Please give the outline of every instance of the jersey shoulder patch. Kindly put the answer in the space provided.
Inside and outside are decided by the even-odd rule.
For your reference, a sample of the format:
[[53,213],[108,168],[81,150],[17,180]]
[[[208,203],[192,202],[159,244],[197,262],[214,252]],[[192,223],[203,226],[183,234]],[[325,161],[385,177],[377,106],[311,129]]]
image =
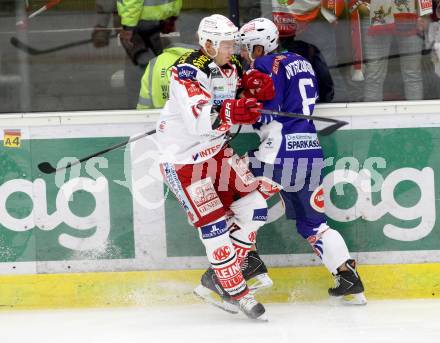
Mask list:
[[272,72],[276,75],[277,75],[280,67],[280,62],[285,59],[287,58],[287,56],[280,54],[275,57],[272,62]]
[[181,76],[179,72],[179,78],[183,77],[183,79],[194,78],[198,69],[208,75],[210,71],[209,65],[212,61],[212,59],[204,54],[200,51],[191,51],[186,53],[182,56],[176,61],[175,65],[177,69],[183,71]]

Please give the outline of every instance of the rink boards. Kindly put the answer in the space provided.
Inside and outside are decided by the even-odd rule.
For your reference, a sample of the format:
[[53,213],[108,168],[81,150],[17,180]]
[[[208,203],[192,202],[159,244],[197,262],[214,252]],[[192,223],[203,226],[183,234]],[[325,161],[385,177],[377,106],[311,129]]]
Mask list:
[[[123,305],[195,301],[191,293],[207,263],[195,231],[187,223],[182,211],[163,185],[156,161],[157,151],[154,139],[144,139],[73,168],[70,172],[45,175],[38,170],[37,164],[45,160],[60,166],[118,143],[154,127],[157,116],[154,112],[52,113],[47,114],[9,115],[0,117],[0,164],[0,274],[0,305],[7,307],[59,307]],[[320,137],[327,157],[324,182],[326,190],[326,209],[332,226],[341,232],[353,254],[361,265],[360,269],[370,298],[388,298],[437,297],[440,292],[440,232],[437,222],[440,156],[437,143],[440,137],[439,102],[345,105],[333,105],[320,108],[317,114],[333,116],[350,122],[349,126],[329,137]],[[295,231],[294,223],[284,219],[278,198],[270,200],[270,222],[258,234],[259,250],[270,269],[275,286],[261,295],[267,301],[292,301],[324,298],[332,280],[308,245]],[[257,143],[257,136],[244,132],[233,143],[241,154]]]

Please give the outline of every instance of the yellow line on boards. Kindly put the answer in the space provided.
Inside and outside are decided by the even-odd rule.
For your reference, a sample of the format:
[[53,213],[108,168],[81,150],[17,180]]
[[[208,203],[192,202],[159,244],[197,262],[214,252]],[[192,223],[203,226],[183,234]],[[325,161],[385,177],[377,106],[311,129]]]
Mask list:
[[[175,271],[111,272],[89,273],[0,276],[0,309],[76,308],[83,307],[106,307],[186,304],[200,302],[192,295],[192,290],[198,283],[203,270],[180,270]],[[365,286],[367,299],[383,299],[440,298],[440,263],[430,263],[428,264],[384,265],[367,265],[358,267]],[[296,267],[294,268],[269,268],[269,274],[274,282],[274,286],[258,294],[258,298],[263,302],[286,302],[322,300],[327,298],[327,288],[333,285],[332,278],[324,267]]]

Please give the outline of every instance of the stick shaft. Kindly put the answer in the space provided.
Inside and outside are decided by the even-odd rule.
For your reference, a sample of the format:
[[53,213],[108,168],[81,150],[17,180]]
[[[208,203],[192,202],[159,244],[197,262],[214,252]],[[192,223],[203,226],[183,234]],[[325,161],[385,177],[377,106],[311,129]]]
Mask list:
[[71,167],[86,161],[94,157],[96,157],[124,146],[132,142],[136,141],[149,135],[153,134],[157,131],[155,129],[150,131],[149,131],[134,137],[130,138],[127,140],[109,147],[103,150],[99,151],[95,153],[82,158],[74,162],[70,163],[63,167],[57,168],[56,171],[58,171],[71,168]]
[[310,120],[327,122],[334,123],[338,123],[341,121],[336,119],[324,117],[307,115],[295,113],[277,111],[266,109],[260,109],[259,112],[265,114],[275,115],[294,118],[305,119]]
[[302,119],[310,120],[314,120],[332,123],[333,124],[317,132],[323,136],[329,135],[331,134],[343,126],[349,124],[345,121],[337,120],[336,119],[323,117],[307,115],[287,112],[283,112],[264,109],[259,110],[260,114],[261,113],[286,117]]
[[[10,40],[11,44],[29,54],[33,55],[37,55],[49,53],[61,50],[78,46],[90,43],[93,42],[91,38],[69,43],[64,44],[51,48],[46,49],[44,50],[36,49],[24,43],[17,38],[12,36]],[[114,38],[118,35],[115,34],[111,34],[109,38]]]

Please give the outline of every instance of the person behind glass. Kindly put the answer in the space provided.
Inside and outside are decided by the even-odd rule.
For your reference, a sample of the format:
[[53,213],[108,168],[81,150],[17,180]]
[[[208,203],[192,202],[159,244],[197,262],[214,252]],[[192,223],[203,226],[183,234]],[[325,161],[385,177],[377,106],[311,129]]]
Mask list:
[[[158,121],[156,134],[160,157],[160,167],[165,181],[186,213],[189,223],[197,229],[201,241],[204,246],[215,278],[206,281],[218,283],[229,296],[231,304],[252,319],[265,319],[265,309],[250,292],[241,270],[242,264],[255,241],[256,232],[264,223],[267,217],[267,206],[264,198],[257,189],[258,183],[250,172],[246,164],[228,145],[229,131],[233,125],[252,124],[259,118],[261,105],[253,97],[236,99],[242,71],[238,59],[233,55],[238,37],[238,28],[226,17],[216,14],[202,19],[197,32],[199,39],[200,50],[186,53],[180,57],[172,68],[168,99]],[[259,82],[271,82],[270,76],[260,73]],[[220,125],[216,127],[214,119],[220,118]],[[205,284],[208,291],[211,285]],[[205,294],[198,293],[203,299]]]
[[267,198],[279,192],[285,206],[286,218],[295,221],[298,233],[309,242],[312,248],[335,278],[336,286],[327,290],[331,297],[354,297],[349,301],[354,304],[366,304],[363,285],[356,268],[356,262],[351,257],[342,235],[328,225],[323,201],[324,191],[322,184],[323,153],[313,121],[313,113],[318,93],[316,75],[310,62],[296,54],[288,52],[277,53],[278,41],[278,30],[273,22],[265,18],[257,18],[243,25],[240,31],[242,47],[242,57],[248,61],[252,68],[271,76],[275,89],[275,96],[270,99],[261,99],[256,95],[257,99],[262,101],[264,109],[310,115],[310,120],[264,115],[253,125],[261,139],[260,147],[248,152],[251,171],[261,182],[260,190]]
[[117,4],[118,13],[121,18],[122,29],[120,33],[120,40],[135,64],[146,63],[138,60],[141,51],[150,48],[157,55],[161,52],[162,48],[160,42],[160,33],[169,33],[175,31],[175,24],[182,6],[182,0],[145,1],[143,0],[119,0]]
[[[434,73],[438,76],[435,78],[437,85],[437,90],[440,86],[439,78],[440,76],[440,5],[438,1],[434,0],[433,3],[433,12],[431,16],[431,21],[428,26],[427,34],[425,38],[426,48],[427,50],[431,50],[431,60],[434,66]],[[433,98],[438,98],[439,94],[435,94],[438,96]],[[435,87],[436,86],[430,85]]]
[[120,25],[119,16],[117,15],[116,4],[116,0],[96,0],[96,24],[93,31],[91,36],[94,47],[99,48],[105,47],[109,45],[111,29],[109,27],[110,22],[113,17],[113,27],[119,27]]
[[345,6],[343,0],[336,0],[332,1],[322,0],[297,0],[295,1],[272,1],[272,12],[273,20],[279,31],[281,48],[291,52],[297,53],[309,60],[312,64],[317,74],[318,80],[320,97],[317,102],[344,102],[349,101],[348,85],[339,68],[334,68],[330,70],[326,65],[338,65],[338,45],[339,39],[337,29],[338,19],[342,14]]
[[400,57],[400,67],[404,89],[404,99],[409,100],[419,100],[423,99],[422,53],[423,47],[423,39],[420,31],[424,29],[424,18],[432,14],[432,0],[371,0],[369,4],[361,4],[366,18],[362,19],[363,45],[365,64],[365,78],[364,101],[383,101],[387,86],[384,82],[387,75],[389,61],[386,57],[395,54],[390,51],[393,40],[397,46]]
[[119,39],[129,58],[129,62],[126,63],[125,70],[125,83],[127,91],[128,104],[129,108],[135,108],[140,87],[140,81],[146,67],[150,59],[160,54],[163,49],[160,37],[160,33],[170,33],[175,31],[176,21],[180,13],[182,5],[182,0],[117,0],[117,9],[120,17],[122,28],[119,34]]
[[298,54],[307,59],[311,64],[316,73],[316,77],[318,85],[319,95],[316,103],[326,103],[331,102],[334,98],[334,83],[329,69],[324,57],[319,49],[315,45],[299,40],[295,40],[295,36],[286,36],[279,39],[279,43],[282,48],[290,52]]
[[162,53],[150,60],[142,77],[137,109],[142,110],[156,108],[163,108],[169,96],[169,86],[171,74],[171,70],[176,61],[183,55],[194,49],[180,45],[178,46],[172,46],[164,49]]

